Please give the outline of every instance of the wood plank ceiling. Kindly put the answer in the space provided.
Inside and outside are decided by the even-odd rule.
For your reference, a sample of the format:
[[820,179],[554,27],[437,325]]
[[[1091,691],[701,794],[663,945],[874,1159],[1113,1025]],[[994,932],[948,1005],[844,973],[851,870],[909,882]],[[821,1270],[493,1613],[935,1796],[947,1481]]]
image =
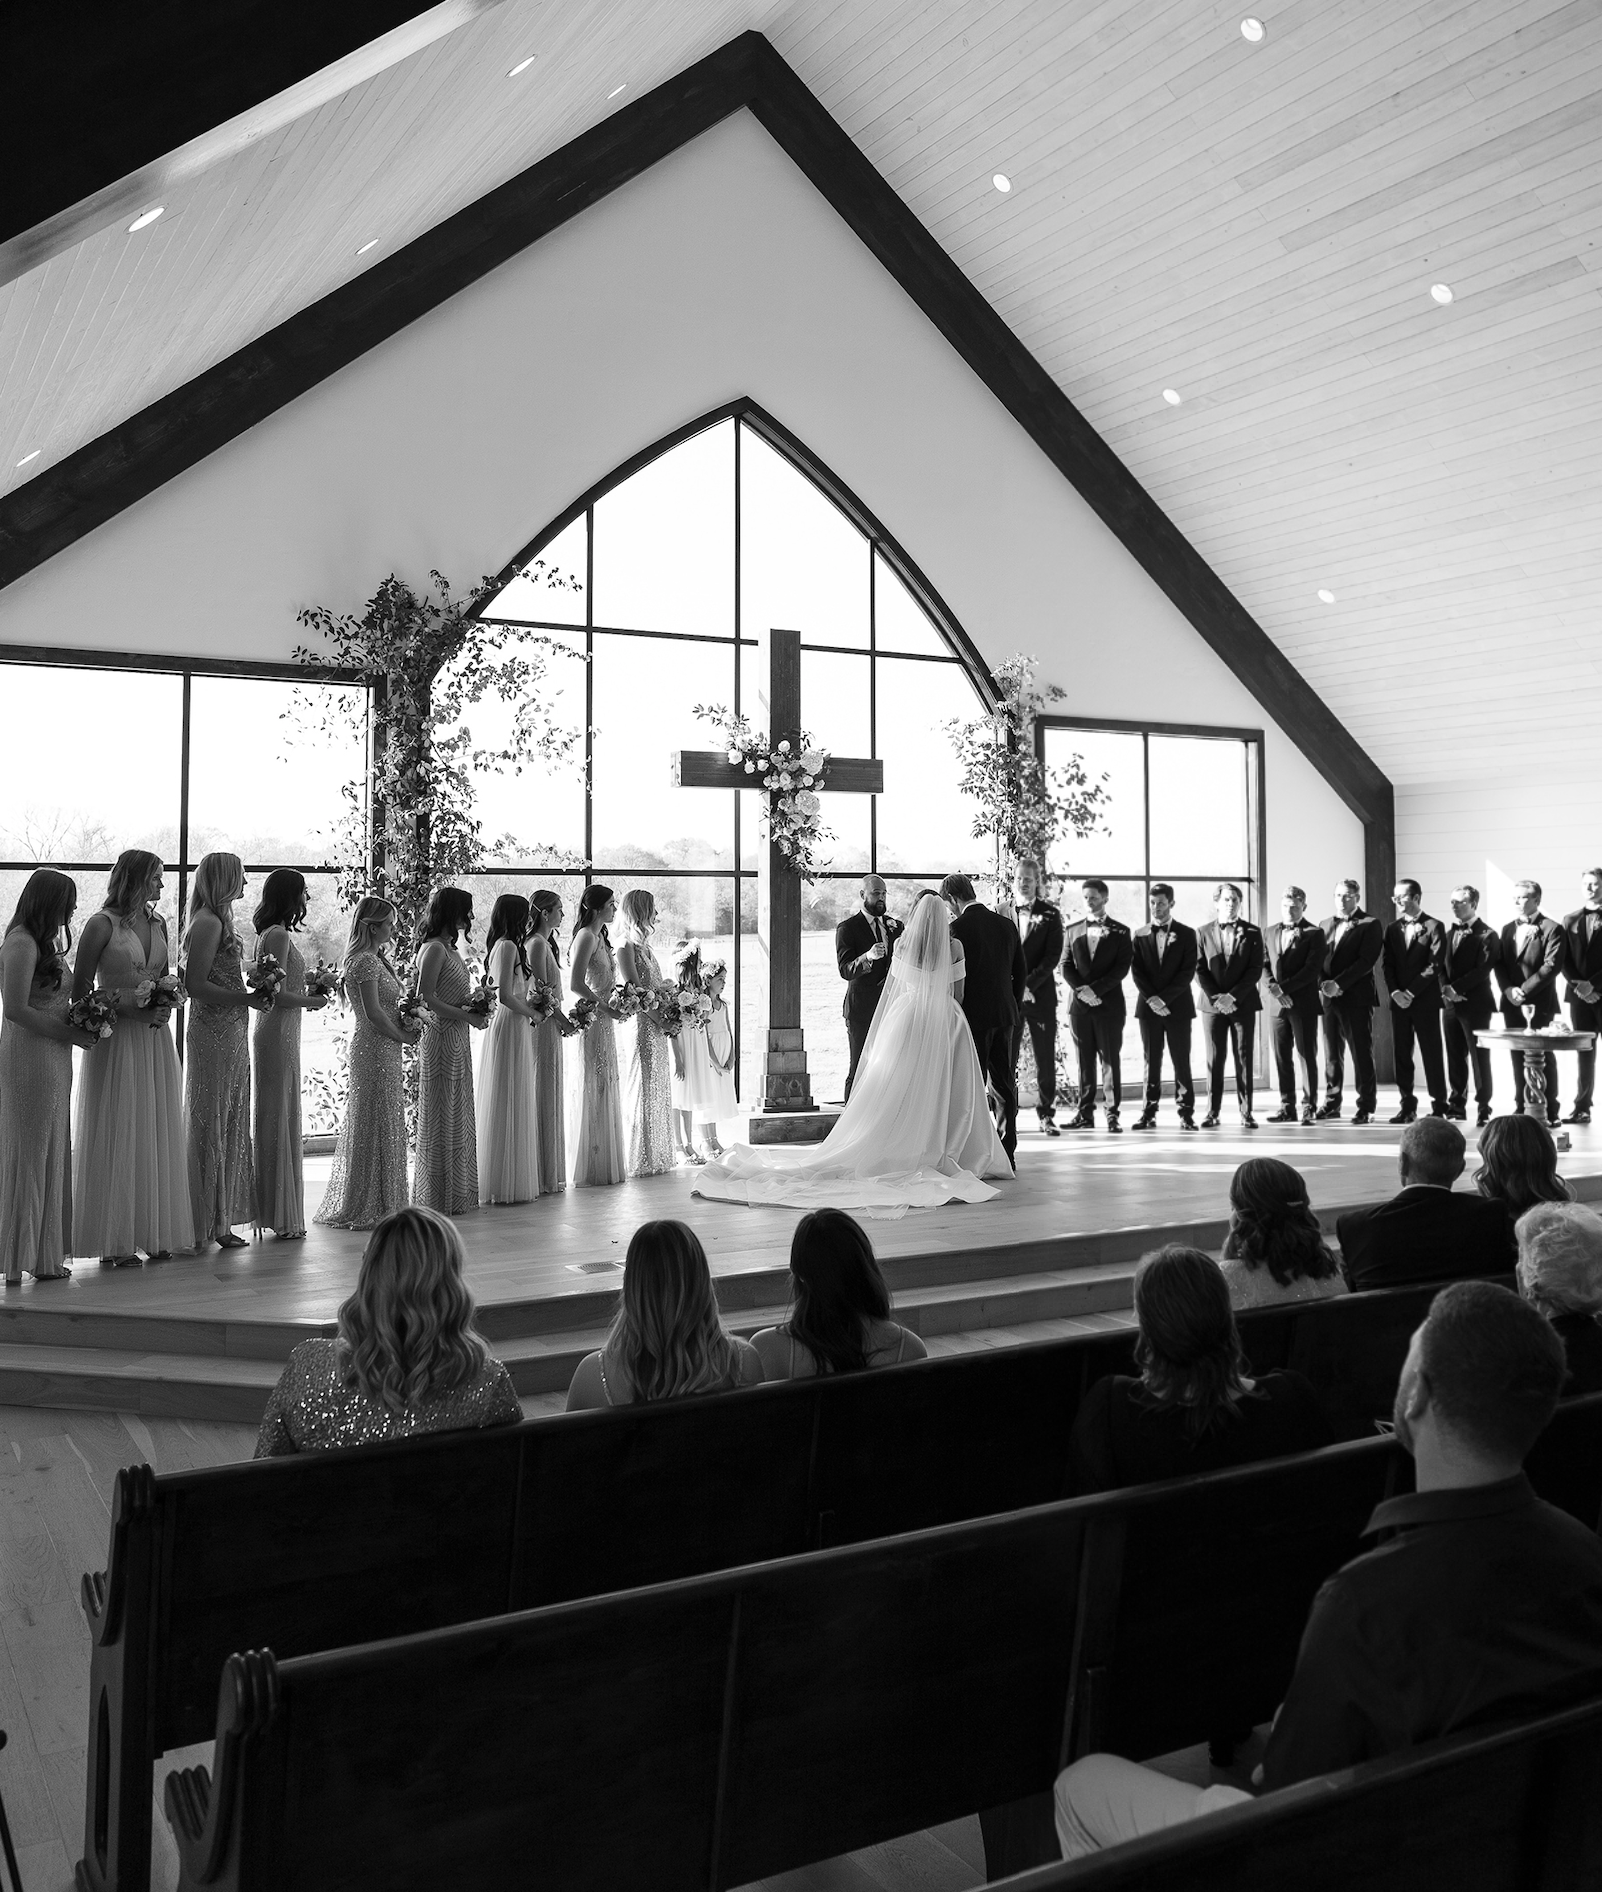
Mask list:
[[[615,86],[636,95],[747,26],[760,27],[1395,782],[1406,784],[1533,766],[1594,778],[1602,671],[1602,0],[962,0],[511,1],[186,184],[157,225],[132,237],[120,221],[0,290],[0,466],[13,486],[338,285],[386,249],[408,240],[606,115]],[[1239,32],[1248,5],[1267,29],[1256,45]]]

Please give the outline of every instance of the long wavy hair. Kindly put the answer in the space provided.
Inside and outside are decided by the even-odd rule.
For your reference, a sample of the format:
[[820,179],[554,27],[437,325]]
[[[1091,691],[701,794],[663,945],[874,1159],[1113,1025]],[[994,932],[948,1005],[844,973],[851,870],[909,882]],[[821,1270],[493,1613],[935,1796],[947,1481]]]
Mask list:
[[1193,1247],[1169,1244],[1140,1258],[1134,1281],[1134,1306],[1139,1326],[1135,1355],[1148,1402],[1183,1408],[1186,1435],[1197,1440],[1223,1418],[1234,1414],[1247,1390],[1244,1358],[1223,1273],[1207,1254]]
[[384,958],[383,950],[373,939],[374,928],[386,920],[398,921],[398,913],[393,903],[383,896],[369,894],[360,899],[353,913],[342,966],[348,968],[354,956],[362,952],[373,952]]
[[142,849],[128,849],[119,855],[108,878],[102,909],[124,918],[131,918],[144,902],[144,891],[153,873],[165,869],[161,855]]
[[196,920],[207,912],[218,918],[222,931],[222,943],[225,948],[237,939],[232,912],[233,903],[243,891],[244,877],[241,858],[225,850],[205,854],[197,866],[189,906],[189,924],[183,937],[186,949]]
[[575,938],[580,930],[593,926],[605,936],[605,926],[598,923],[598,916],[614,898],[613,890],[608,886],[597,883],[586,886],[580,900],[572,931]]
[[[4,932],[7,936],[14,931],[26,932],[34,941],[37,949],[35,982],[54,991],[60,988],[72,942],[70,922],[76,908],[77,890],[74,880],[52,868],[34,869],[21,891],[13,914]],[[59,940],[63,929],[67,935],[64,949]]]
[[1222,1250],[1225,1259],[1241,1259],[1250,1270],[1266,1267],[1276,1282],[1285,1287],[1299,1279],[1323,1279],[1335,1275],[1338,1265],[1312,1209],[1305,1182],[1292,1166],[1276,1158],[1253,1158],[1237,1167],[1230,1185],[1231,1222]]
[[308,892],[305,877],[293,869],[277,869],[268,874],[263,884],[260,900],[252,914],[252,926],[258,937],[279,924],[292,933],[304,923],[308,910]]
[[469,936],[473,918],[473,903],[471,894],[459,887],[447,886],[436,890],[431,899],[428,910],[417,930],[417,943],[419,947],[436,938],[454,940]]
[[620,910],[627,927],[643,942],[655,925],[657,910],[655,898],[646,888],[632,888],[621,897]]
[[606,1343],[628,1375],[638,1401],[646,1402],[731,1387],[738,1379],[736,1346],[722,1325],[705,1251],[690,1227],[673,1219],[644,1222],[633,1234],[627,1252],[621,1302]]
[[823,1208],[804,1215],[793,1233],[789,1262],[793,1289],[787,1331],[812,1354],[820,1373],[862,1371],[872,1365],[868,1341],[872,1321],[890,1319],[890,1296],[867,1235],[851,1216],[837,1208]]
[[1567,1202],[1572,1193],[1557,1171],[1557,1152],[1553,1136],[1538,1116],[1496,1116],[1482,1129],[1477,1143],[1481,1163],[1473,1178],[1480,1195],[1504,1202],[1514,1220],[1539,1202]]
[[538,889],[531,897],[530,904],[534,926],[545,939],[554,960],[560,965],[560,944],[555,929],[554,915],[560,903],[560,895],[552,889]]
[[491,915],[485,946],[486,966],[495,945],[502,939],[509,939],[515,946],[519,969],[525,980],[531,975],[526,953],[526,944],[531,928],[531,911],[529,901],[518,894],[504,893],[496,899]]
[[473,1380],[489,1357],[483,1342],[473,1330],[474,1300],[464,1280],[462,1242],[451,1220],[431,1209],[413,1206],[396,1211],[376,1225],[364,1250],[356,1288],[339,1310],[336,1352],[343,1379],[398,1416],[415,1410],[428,1396],[444,1394]]

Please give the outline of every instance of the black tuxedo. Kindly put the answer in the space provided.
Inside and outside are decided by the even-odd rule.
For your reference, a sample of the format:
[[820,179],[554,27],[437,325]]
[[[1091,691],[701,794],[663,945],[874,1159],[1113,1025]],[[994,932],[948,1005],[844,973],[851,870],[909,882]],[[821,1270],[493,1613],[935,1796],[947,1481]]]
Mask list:
[[[1534,1026],[1540,1027],[1555,1019],[1558,1005],[1557,982],[1564,965],[1565,937],[1562,925],[1539,912],[1533,922],[1511,921],[1501,929],[1496,973],[1502,992],[1501,1007],[1505,1021],[1513,1029],[1525,1029],[1523,1003],[1534,1007]],[[1554,1052],[1542,1053],[1546,1079],[1546,1114],[1552,1122],[1559,1118],[1557,1061]],[[1525,1100],[1525,1053],[1512,1051],[1516,1107],[1522,1107]],[[1521,948],[1518,937],[1519,928],[1527,923],[1532,929]],[[1522,1002],[1509,995],[1515,990],[1526,990]]]
[[[1398,1089],[1403,1110],[1416,1110],[1414,1053],[1415,1043],[1423,1065],[1433,1114],[1444,1114],[1447,1096],[1441,1029],[1441,963],[1445,948],[1445,932],[1440,922],[1422,912],[1412,923],[1398,917],[1386,930],[1383,953],[1384,978],[1389,992]],[[1397,993],[1411,994],[1411,1005],[1397,1004]]]
[[1026,908],[1014,908],[1023,948],[1027,994],[1015,1036],[1014,1063],[1016,1067],[1026,1027],[1030,1039],[1037,1076],[1037,1114],[1042,1124],[1054,1120],[1056,1097],[1056,1055],[1057,1015],[1056,970],[1063,951],[1063,920],[1058,906],[1038,897]]
[[[1202,995],[1200,1008],[1208,1036],[1209,1062],[1209,1113],[1217,1116],[1222,1100],[1226,1055],[1233,1050],[1237,1099],[1243,1115],[1250,1114],[1253,1092],[1253,1061],[1255,1021],[1262,1003],[1259,985],[1265,961],[1264,938],[1259,928],[1245,919],[1236,919],[1226,945],[1223,923],[1215,921],[1199,929],[1196,979]],[[1234,999],[1234,1010],[1225,1013],[1215,1003],[1225,995]]]
[[[1602,1003],[1577,998],[1573,989],[1578,982],[1587,982],[1602,994],[1602,912],[1584,908],[1565,916],[1562,925],[1565,942],[1565,968],[1568,981],[1568,1002],[1571,1024],[1578,1030],[1602,1031]],[[1596,1055],[1594,1044],[1591,1050],[1578,1052],[1578,1087],[1573,1105],[1577,1114],[1592,1110]]]
[[1336,1221],[1342,1271],[1351,1290],[1360,1291],[1419,1283],[1512,1274],[1517,1260],[1512,1221],[1503,1202],[1468,1193],[1411,1185],[1387,1202],[1350,1212]]
[[1499,936],[1482,920],[1476,918],[1466,927],[1455,921],[1443,928],[1439,984],[1457,993],[1456,1000],[1443,998],[1442,1022],[1447,1066],[1449,1107],[1456,1111],[1465,1109],[1469,1072],[1473,1069],[1476,1106],[1488,1110],[1493,1095],[1492,1054],[1478,1044],[1475,1034],[1488,1028],[1495,1009],[1493,971],[1499,956]]
[[1284,993],[1283,1001],[1268,991],[1265,1001],[1270,1012],[1276,1071],[1282,1107],[1286,1112],[1296,1109],[1295,1062],[1301,1064],[1303,1110],[1312,1110],[1318,1091],[1317,1035],[1322,1008],[1318,987],[1322,974],[1325,939],[1320,927],[1304,918],[1293,924],[1276,921],[1265,930],[1265,974]]
[[[1190,1054],[1196,1008],[1192,988],[1198,950],[1196,930],[1170,918],[1165,949],[1159,952],[1156,924],[1141,927],[1132,936],[1132,974],[1137,991],[1136,1016],[1144,1053],[1143,1105],[1146,1112],[1155,1114],[1160,1100],[1164,1049],[1168,1051],[1173,1068],[1176,1106],[1181,1121],[1189,1121],[1195,1108]],[[1152,1011],[1151,1000],[1158,999],[1167,1007],[1167,1017]]]
[[1372,1016],[1378,997],[1373,974],[1383,952],[1382,922],[1358,908],[1349,916],[1332,916],[1323,923],[1325,946],[1322,980],[1335,982],[1341,988],[1335,997],[1324,999],[1323,1022],[1326,1070],[1325,1104],[1338,1109],[1343,1095],[1346,1047],[1351,1048],[1358,1111],[1372,1113],[1376,1104],[1376,1079],[1373,1050]]
[[[1071,992],[1070,1026],[1076,1045],[1080,1092],[1079,1113],[1086,1118],[1093,1113],[1099,1062],[1106,1108],[1114,1113],[1121,1105],[1121,1050],[1126,1011],[1123,981],[1132,966],[1132,936],[1127,926],[1105,913],[1098,924],[1101,933],[1093,948],[1089,938],[1090,919],[1076,921],[1066,929],[1062,975]],[[1080,994],[1092,992],[1102,1003],[1086,1004]]]
[[846,987],[842,1010],[848,1033],[850,1060],[845,1094],[848,1099],[860,1057],[890,967],[895,941],[904,929],[902,923],[885,914],[880,921],[889,951],[881,958],[858,970],[853,964],[876,943],[874,924],[860,909],[838,924],[835,930],[837,966]]
[[1014,1047],[1026,977],[1022,944],[1014,921],[977,903],[970,904],[952,923],[952,936],[962,944],[965,959],[962,1009],[971,1029],[980,1062],[997,1102],[998,1127],[1008,1160],[1015,1160],[1018,1099]]

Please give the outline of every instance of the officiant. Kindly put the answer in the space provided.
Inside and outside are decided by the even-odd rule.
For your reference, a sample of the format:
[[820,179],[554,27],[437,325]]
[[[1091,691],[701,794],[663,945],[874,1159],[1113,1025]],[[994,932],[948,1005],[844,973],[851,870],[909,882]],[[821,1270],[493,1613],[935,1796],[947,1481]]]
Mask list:
[[847,986],[842,1009],[848,1035],[850,1058],[845,1094],[849,1099],[858,1064],[889,970],[894,943],[903,930],[903,924],[886,914],[886,883],[881,877],[869,874],[861,880],[859,909],[835,927],[836,963]]

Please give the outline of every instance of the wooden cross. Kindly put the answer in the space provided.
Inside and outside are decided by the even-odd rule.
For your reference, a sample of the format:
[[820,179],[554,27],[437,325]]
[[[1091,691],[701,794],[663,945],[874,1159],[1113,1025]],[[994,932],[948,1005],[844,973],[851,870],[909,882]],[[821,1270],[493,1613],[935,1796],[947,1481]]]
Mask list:
[[[763,1113],[817,1113],[811,1094],[801,1019],[802,884],[771,839],[759,858],[758,943],[767,958],[769,977],[769,1021],[761,1106]],[[777,629],[771,632],[769,688],[767,692],[768,732],[772,742],[788,739],[797,749],[801,723],[801,637],[798,631]],[[730,763],[726,751],[679,751],[672,756],[672,779],[679,786],[727,789],[752,787],[742,763]],[[818,792],[880,793],[885,785],[881,760],[831,756]],[[760,1137],[754,1123],[753,1140],[788,1140],[784,1135]],[[809,1134],[797,1127],[793,1134],[803,1140]],[[740,924],[737,900],[733,924]]]

